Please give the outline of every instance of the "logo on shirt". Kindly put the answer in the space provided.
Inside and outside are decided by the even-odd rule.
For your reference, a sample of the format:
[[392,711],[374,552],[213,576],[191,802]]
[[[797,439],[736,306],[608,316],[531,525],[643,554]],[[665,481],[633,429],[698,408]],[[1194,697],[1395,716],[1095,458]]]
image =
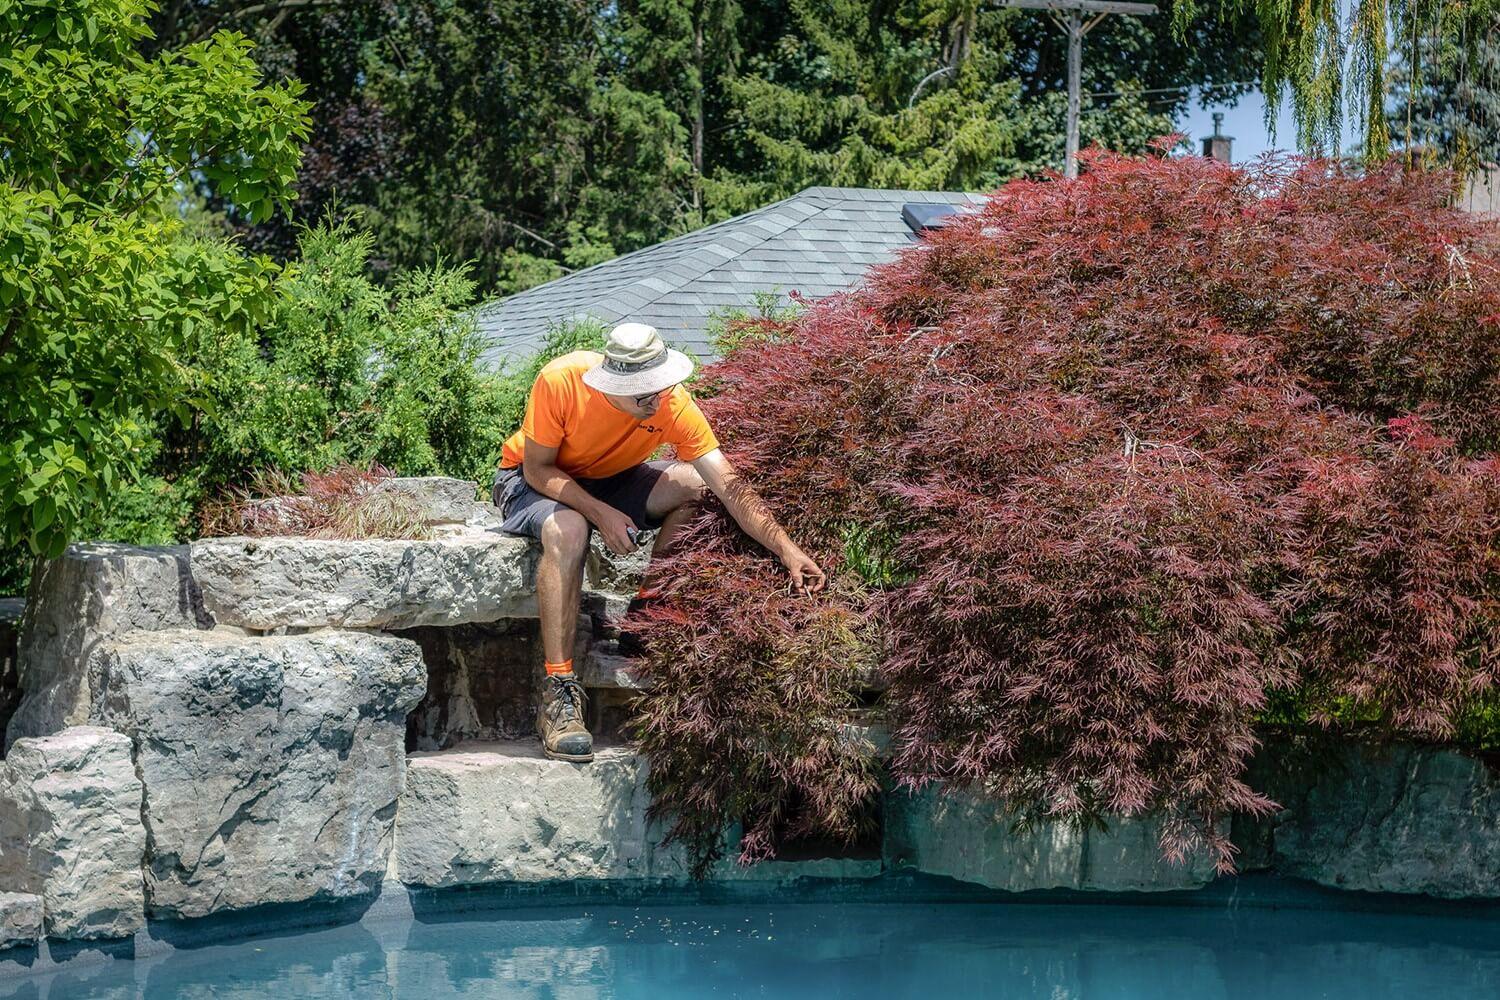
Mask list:
[[640,426],[649,433],[655,434],[659,433],[663,433],[664,429],[651,424],[641,424]]

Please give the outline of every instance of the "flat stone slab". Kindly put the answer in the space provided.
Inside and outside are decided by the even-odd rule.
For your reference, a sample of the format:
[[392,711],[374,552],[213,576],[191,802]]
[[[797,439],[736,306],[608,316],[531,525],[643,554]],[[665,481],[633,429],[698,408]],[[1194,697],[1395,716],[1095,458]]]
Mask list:
[[530,617],[536,614],[534,579],[537,550],[529,540],[486,531],[466,530],[439,538],[423,541],[237,537],[198,540],[191,545],[191,571],[202,591],[204,604],[218,623],[260,630],[294,627],[364,627],[389,629],[492,621],[505,617]]

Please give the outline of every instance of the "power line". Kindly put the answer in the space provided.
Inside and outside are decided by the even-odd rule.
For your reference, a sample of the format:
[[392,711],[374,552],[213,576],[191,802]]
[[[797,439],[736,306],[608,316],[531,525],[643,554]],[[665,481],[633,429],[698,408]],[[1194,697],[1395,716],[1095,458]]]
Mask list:
[[1194,89],[1203,90],[1213,90],[1249,86],[1253,87],[1259,85],[1259,81],[1238,81],[1232,82],[1209,84],[1197,84],[1173,87],[1123,90],[1089,93],[1090,97],[1126,96],[1139,94],[1176,93],[1190,91]]

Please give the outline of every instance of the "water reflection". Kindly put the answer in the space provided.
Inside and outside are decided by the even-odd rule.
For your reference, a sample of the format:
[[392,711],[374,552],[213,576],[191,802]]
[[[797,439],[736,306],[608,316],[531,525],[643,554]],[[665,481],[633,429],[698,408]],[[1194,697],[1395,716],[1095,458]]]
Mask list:
[[1455,999],[1500,997],[1500,924],[1490,919],[1317,911],[1199,909],[1137,906],[810,904],[781,906],[604,907],[570,912],[536,911],[504,919],[456,919],[371,930],[355,926],[191,951],[0,985],[0,997],[51,1000],[58,998],[410,998],[414,1000],[491,997],[578,1000],[715,996],[934,998],[945,995],[1072,1000],[1128,997],[1215,1000],[1316,997],[1343,1000],[1429,995]]

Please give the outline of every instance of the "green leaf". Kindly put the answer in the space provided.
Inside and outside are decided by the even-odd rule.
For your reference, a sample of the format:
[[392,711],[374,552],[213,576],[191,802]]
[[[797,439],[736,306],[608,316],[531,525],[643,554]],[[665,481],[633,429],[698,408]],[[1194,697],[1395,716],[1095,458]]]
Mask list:
[[53,521],[56,514],[56,506],[50,497],[43,497],[31,507],[32,513],[31,519],[33,530],[40,532],[48,527]]

